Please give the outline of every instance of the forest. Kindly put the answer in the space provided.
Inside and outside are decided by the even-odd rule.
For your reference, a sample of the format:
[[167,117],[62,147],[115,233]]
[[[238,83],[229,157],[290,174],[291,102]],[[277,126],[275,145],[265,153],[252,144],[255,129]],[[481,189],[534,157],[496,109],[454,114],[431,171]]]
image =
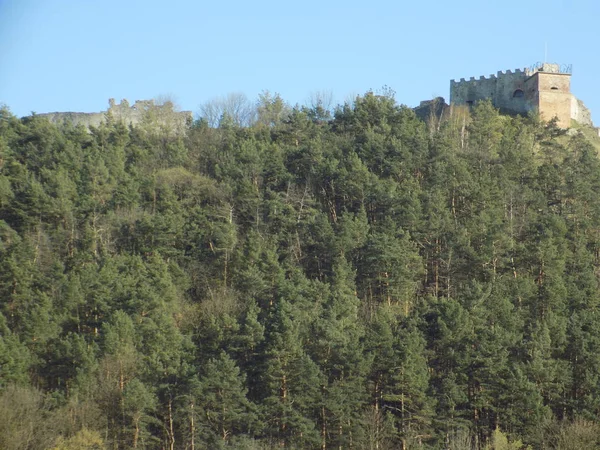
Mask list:
[[484,101],[471,109],[452,108],[444,118],[418,119],[412,109],[398,104],[392,93],[367,93],[330,111],[321,105],[289,107],[278,95],[262,95],[251,123],[241,123],[226,113],[210,122],[200,117],[183,133],[174,132],[165,115],[149,109],[143,123],[129,127],[107,115],[106,123],[98,128],[55,124],[34,114],[17,119],[6,106],[0,109],[0,444],[1,450],[234,449],[507,450],[600,448],[600,162],[594,143],[581,132],[568,133],[536,117],[506,117]]

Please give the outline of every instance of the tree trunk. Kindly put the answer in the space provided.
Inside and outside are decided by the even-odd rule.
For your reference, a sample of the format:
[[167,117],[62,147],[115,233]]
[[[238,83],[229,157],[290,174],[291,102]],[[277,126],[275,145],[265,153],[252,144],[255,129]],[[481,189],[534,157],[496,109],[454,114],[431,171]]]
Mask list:
[[172,400],[173,399],[169,398],[168,405],[168,413],[169,431],[168,429],[169,437],[169,448],[170,450],[174,450],[175,446],[174,425],[173,426],[172,404]]
[[190,406],[191,411],[190,418],[190,433],[191,435],[190,450],[195,450],[195,428],[194,407],[194,403],[193,400]]

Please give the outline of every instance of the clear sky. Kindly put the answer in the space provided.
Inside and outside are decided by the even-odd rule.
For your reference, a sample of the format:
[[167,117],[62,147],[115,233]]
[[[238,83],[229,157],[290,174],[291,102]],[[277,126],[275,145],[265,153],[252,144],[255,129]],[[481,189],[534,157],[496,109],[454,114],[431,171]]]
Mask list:
[[94,112],[107,109],[109,98],[135,100],[170,94],[183,109],[197,112],[200,104],[218,96],[240,91],[254,100],[263,89],[279,93],[289,104],[305,103],[311,91],[332,91],[336,103],[371,89],[376,90],[386,85],[395,90],[398,102],[412,106],[438,95],[448,98],[449,80],[528,66],[544,59],[547,45],[547,61],[573,64],[572,91],[588,105],[596,122],[600,122],[599,75],[600,1],[596,0],[365,0],[301,0],[209,1],[195,0],[0,0],[0,103],[5,103],[17,116],[54,111]]

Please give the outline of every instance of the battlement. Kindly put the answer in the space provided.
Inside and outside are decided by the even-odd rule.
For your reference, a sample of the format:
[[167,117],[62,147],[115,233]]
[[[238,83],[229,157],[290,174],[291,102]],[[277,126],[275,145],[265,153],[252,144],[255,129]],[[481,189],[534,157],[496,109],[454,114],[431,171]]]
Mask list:
[[526,73],[524,68],[523,70],[518,68],[514,70],[514,72],[510,69],[509,69],[505,71],[499,71],[497,72],[497,76],[499,77],[503,75],[518,75]]
[[470,77],[467,81],[465,78],[461,78],[458,81],[454,79],[451,80],[451,85],[463,83],[471,83],[479,81],[483,81],[496,80],[503,77],[508,76],[525,76],[527,69],[514,69],[514,71],[510,69],[504,71],[498,71],[497,74],[491,74],[487,76],[482,75],[478,78],[474,77]]

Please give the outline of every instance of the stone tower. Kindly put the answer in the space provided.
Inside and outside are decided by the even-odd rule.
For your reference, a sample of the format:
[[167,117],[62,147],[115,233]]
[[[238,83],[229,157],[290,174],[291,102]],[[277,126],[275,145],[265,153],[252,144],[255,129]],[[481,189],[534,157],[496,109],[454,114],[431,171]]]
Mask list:
[[543,64],[540,70],[535,70],[527,79],[525,83],[525,87],[533,107],[538,110],[543,120],[549,120],[555,117],[559,120],[557,123],[559,127],[564,128],[570,127],[572,117],[571,110],[574,97],[570,92],[571,73],[561,73],[560,69],[557,64]]

